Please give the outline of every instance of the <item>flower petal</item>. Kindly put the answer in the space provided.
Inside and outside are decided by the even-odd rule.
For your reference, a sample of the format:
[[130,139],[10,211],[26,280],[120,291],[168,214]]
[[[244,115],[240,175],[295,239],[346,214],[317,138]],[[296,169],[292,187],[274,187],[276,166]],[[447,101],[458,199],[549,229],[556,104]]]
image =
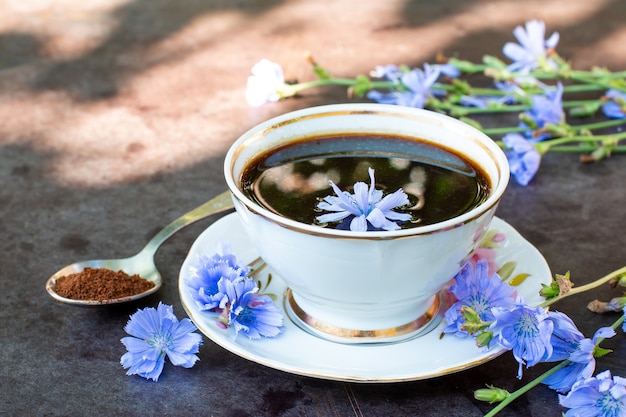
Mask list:
[[[380,202],[376,204],[376,207],[385,213],[397,207],[407,205],[409,204],[408,196],[404,193],[402,189],[398,189],[397,191],[384,197]],[[407,216],[410,218],[410,215]]]
[[339,221],[351,215],[351,213],[347,211],[340,211],[342,212],[330,213],[324,214],[316,217],[316,220],[320,223],[328,223],[332,222]]
[[369,213],[366,219],[376,228],[380,229],[389,230],[397,230],[401,228],[395,223],[388,220],[385,215],[380,209],[376,207]]
[[369,211],[369,201],[370,203],[369,197],[370,195],[368,187],[364,182],[358,182],[354,184],[354,200],[357,206],[358,214],[367,214]]
[[367,231],[367,222],[366,217],[365,215],[361,215],[359,216],[355,216],[353,220],[351,221],[350,225],[350,229],[351,231],[360,232]]
[[174,365],[192,365],[198,359],[192,354],[197,352],[203,336],[192,332],[196,330],[195,325],[188,318],[179,322],[173,312],[173,307],[159,302],[157,309],[147,308],[138,311],[132,315],[125,329],[132,336],[141,336],[139,337],[125,337],[120,340],[128,351],[121,357],[120,362],[124,368],[128,368],[127,375],[136,374],[149,379],[157,380],[164,366],[164,359],[166,354],[170,357]]

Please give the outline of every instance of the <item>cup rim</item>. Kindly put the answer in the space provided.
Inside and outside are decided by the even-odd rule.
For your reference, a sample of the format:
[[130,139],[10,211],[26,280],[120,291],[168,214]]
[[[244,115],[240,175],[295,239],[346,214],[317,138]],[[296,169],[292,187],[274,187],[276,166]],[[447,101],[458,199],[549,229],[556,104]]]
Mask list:
[[[388,239],[408,237],[433,233],[461,226],[481,216],[497,206],[507,187],[510,179],[508,160],[502,149],[489,137],[479,130],[455,118],[428,110],[403,106],[374,103],[350,103],[315,106],[285,113],[265,121],[246,131],[231,145],[224,159],[224,173],[226,182],[234,199],[244,205],[249,210],[280,226],[307,234],[320,236],[353,239]],[[414,117],[441,125],[450,126],[462,131],[479,142],[490,153],[498,171],[497,184],[492,185],[490,195],[484,202],[465,213],[447,220],[422,226],[390,231],[369,231],[359,232],[322,227],[298,222],[275,213],[258,204],[246,196],[239,187],[233,175],[235,157],[246,141],[287,124],[296,122],[307,117],[321,117],[326,114],[330,115],[345,114],[383,114],[391,116]]]

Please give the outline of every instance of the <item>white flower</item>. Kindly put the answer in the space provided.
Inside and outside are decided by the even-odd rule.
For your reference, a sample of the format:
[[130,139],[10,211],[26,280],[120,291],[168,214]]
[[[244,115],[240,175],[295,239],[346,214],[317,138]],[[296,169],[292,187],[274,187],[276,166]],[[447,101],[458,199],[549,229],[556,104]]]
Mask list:
[[252,67],[252,75],[248,77],[246,92],[246,100],[252,106],[260,106],[268,102],[275,102],[282,98],[280,91],[285,85],[284,76],[282,68],[279,64],[273,62],[266,59],[262,59]]

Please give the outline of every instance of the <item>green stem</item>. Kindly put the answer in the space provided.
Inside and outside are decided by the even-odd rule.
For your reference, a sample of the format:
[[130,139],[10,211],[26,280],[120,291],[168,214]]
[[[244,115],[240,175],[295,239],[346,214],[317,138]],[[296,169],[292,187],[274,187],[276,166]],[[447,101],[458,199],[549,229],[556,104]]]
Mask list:
[[[483,108],[479,107],[470,107],[450,105],[445,108],[459,114],[464,114],[462,115],[471,114],[498,113],[513,112],[522,112],[530,109],[532,106],[528,104],[517,104],[515,105],[502,105],[502,107],[491,108],[487,107]],[[575,101],[563,101],[562,106],[564,108],[569,108],[578,107],[598,101],[599,100],[579,100]],[[622,119],[614,119],[613,122],[616,120],[624,120]],[[626,123],[626,121],[622,121],[621,123]],[[620,124],[619,122],[614,124]]]
[[[339,78],[325,78],[311,81],[288,85],[287,90],[294,94],[301,91],[312,88],[331,85],[352,86],[356,85],[359,81],[357,79]],[[399,84],[389,81],[370,81],[371,88],[397,88]]]
[[525,385],[512,393],[495,407],[488,413],[483,416],[486,417],[492,417],[494,416],[515,400],[533,388],[541,383],[544,379],[553,374],[559,370],[567,366],[570,362],[569,360],[565,360],[560,363]]
[[493,128],[481,129],[482,132],[489,136],[490,135],[498,135],[510,133],[519,133],[524,132],[530,130],[526,127],[503,127],[499,128]]
[[[556,141],[563,139],[563,142],[579,141],[580,142],[596,142],[611,137],[618,139],[626,138],[625,133],[618,134],[597,136],[571,136],[558,138],[551,141],[547,140],[541,143],[554,143],[559,144]],[[585,130],[592,130],[610,127],[618,126],[626,123],[626,119],[613,119],[600,122],[577,125],[570,126],[577,131]],[[500,127],[498,128],[494,128],[482,129],[483,133],[490,135],[507,134],[505,133],[521,132],[528,131],[528,128],[520,127]]]
[[591,130],[609,127],[618,126],[626,123],[626,119],[613,119],[600,122],[572,126],[578,130],[586,129]]
[[[604,91],[606,88],[591,84],[576,84],[574,85],[568,85],[563,87],[563,94],[572,93],[598,91]],[[512,95],[511,91],[507,91],[493,88],[484,88],[470,87],[472,96],[505,96]],[[528,89],[523,89],[519,88],[526,94],[531,95],[544,93],[544,90],[538,87],[532,87]],[[434,83],[433,88],[449,91],[454,91],[456,87],[448,84],[444,84]],[[514,92],[513,95],[517,95]]]
[[539,143],[539,144],[552,150],[552,147],[573,142],[582,143],[592,143],[594,144],[606,140],[611,139],[617,141],[621,140],[626,138],[626,131],[619,134],[605,135],[590,136],[584,135],[579,135],[565,136],[553,139],[545,140]]
[[574,71],[571,77],[572,80],[583,83],[588,84],[597,85],[595,86],[601,87],[605,89],[613,89],[621,91],[626,93],[626,88],[618,85],[614,85],[610,83],[605,82],[606,77],[601,77],[605,79],[596,79],[588,77],[591,74],[578,71]]
[[569,93],[582,92],[600,91],[604,91],[606,89],[602,86],[600,86],[593,84],[577,84],[573,85],[567,85],[563,87],[563,94]]
[[[626,87],[605,82],[608,80],[623,78],[623,74],[621,73],[596,74],[586,71],[561,70],[557,72],[534,71],[526,75],[541,80],[572,80],[586,85],[590,85],[594,86],[594,89],[615,89],[626,93]],[[510,74],[506,74],[506,79],[514,79],[520,77],[521,74],[512,73]]]
[[554,298],[547,300],[539,306],[547,307],[551,305],[556,302],[564,298],[584,292],[598,287],[608,282],[612,279],[626,273],[626,266],[623,267],[612,272],[597,280],[587,284],[571,289],[569,292]]
[[[617,330],[624,322],[625,318],[624,314],[621,314],[619,318],[611,325],[611,327],[613,330]],[[606,338],[599,338],[597,342],[596,341],[596,346],[600,344],[600,342],[604,340]]]
[[449,110],[453,114],[461,115],[478,114],[491,114],[513,112],[522,112],[530,109],[531,105],[506,105],[502,107],[492,108],[487,107],[483,108],[479,107],[468,107],[452,105],[447,106],[442,106],[442,109]]
[[575,75],[578,75],[592,78],[597,77],[608,79],[615,79],[622,78],[626,77],[626,71],[611,72],[603,73],[598,73],[591,71],[575,70],[571,72]]
[[[576,145],[570,146],[559,146],[550,148],[549,152],[558,153],[586,153],[595,151],[598,147],[597,146],[589,145],[582,146]],[[622,153],[626,152],[626,146],[617,146],[611,148],[611,153]]]

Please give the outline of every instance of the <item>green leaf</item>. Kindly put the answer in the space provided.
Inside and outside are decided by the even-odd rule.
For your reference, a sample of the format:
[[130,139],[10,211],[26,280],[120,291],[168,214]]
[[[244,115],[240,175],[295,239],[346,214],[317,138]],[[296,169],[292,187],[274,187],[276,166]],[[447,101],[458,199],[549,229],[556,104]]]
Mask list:
[[623,78],[612,78],[608,83],[610,87],[617,89],[623,92],[626,91],[626,80]]
[[455,91],[463,95],[471,95],[472,89],[471,85],[466,81],[457,79],[453,79],[451,84],[455,87]]
[[509,285],[513,286],[517,286],[522,284],[530,275],[531,274],[525,273],[521,273],[512,278],[509,282]]
[[594,348],[593,355],[594,357],[598,358],[606,355],[607,354],[612,352],[612,350],[611,349],[607,349],[597,346]]
[[461,72],[470,74],[482,71],[481,66],[473,63],[469,61],[458,59],[453,57],[448,59],[448,64],[450,64],[457,68]]
[[496,57],[491,55],[484,55],[483,59],[483,63],[488,66],[492,68],[501,69],[505,69],[507,66],[503,61]]
[[599,110],[603,103],[599,100],[593,102],[584,104],[584,105],[572,108],[568,112],[570,116],[575,117],[583,117],[590,116],[594,114]]
[[542,288],[540,291],[540,295],[547,299],[551,299],[560,295],[560,290],[557,282],[556,281],[552,281],[550,285],[542,284]]
[[313,67],[314,72],[315,72],[319,79],[323,80],[327,80],[331,78],[328,72],[323,68],[316,64],[314,64]]
[[366,76],[361,74],[356,76],[356,83],[351,88],[355,96],[360,97],[366,94],[370,90],[372,89],[372,85],[371,80]]
[[496,235],[501,232],[499,230],[495,229],[490,229],[485,235],[480,244],[480,247],[485,248],[493,249],[498,247],[499,243],[494,240]]
[[476,343],[477,347],[489,347],[494,335],[492,331],[486,331],[479,333],[476,337]]
[[609,75],[612,73],[606,67],[602,67],[594,66],[592,69],[591,73],[594,75]]
[[515,268],[517,263],[514,261],[509,261],[501,266],[497,272],[503,281],[506,281],[512,274]]

